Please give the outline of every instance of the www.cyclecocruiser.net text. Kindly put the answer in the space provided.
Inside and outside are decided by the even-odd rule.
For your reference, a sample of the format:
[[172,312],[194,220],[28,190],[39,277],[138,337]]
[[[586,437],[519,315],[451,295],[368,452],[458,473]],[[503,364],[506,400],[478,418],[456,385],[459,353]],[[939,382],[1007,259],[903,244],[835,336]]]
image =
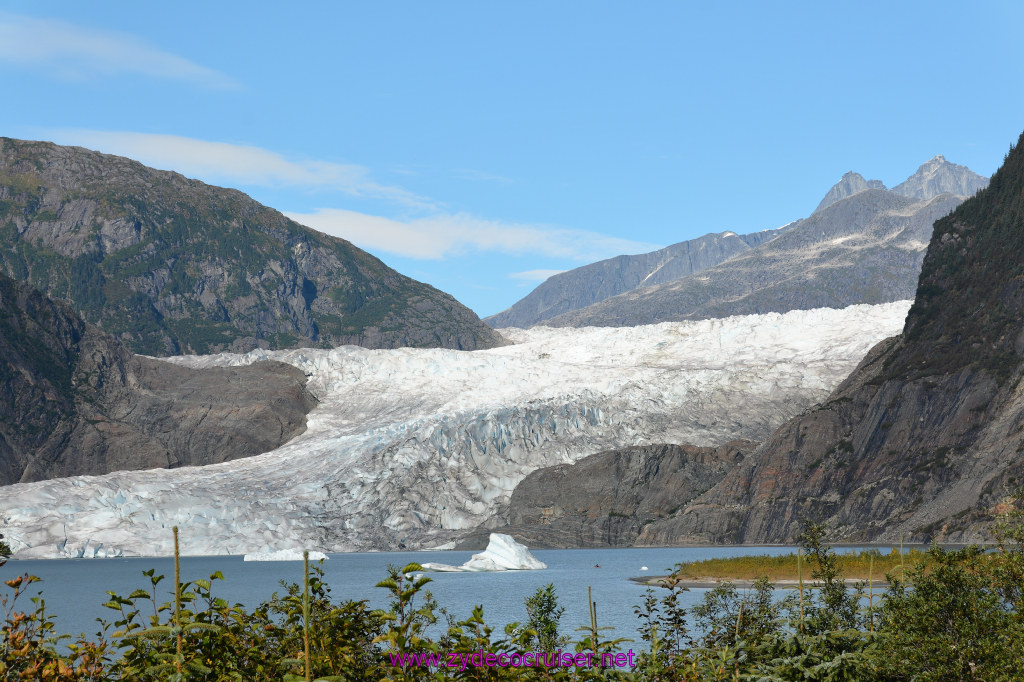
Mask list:
[[393,667],[457,668],[462,671],[469,667],[588,667],[599,666],[605,668],[635,666],[635,651],[612,653],[583,652],[574,654],[566,652],[531,652],[495,653],[481,651],[473,652],[457,652],[441,653],[433,652],[388,654]]

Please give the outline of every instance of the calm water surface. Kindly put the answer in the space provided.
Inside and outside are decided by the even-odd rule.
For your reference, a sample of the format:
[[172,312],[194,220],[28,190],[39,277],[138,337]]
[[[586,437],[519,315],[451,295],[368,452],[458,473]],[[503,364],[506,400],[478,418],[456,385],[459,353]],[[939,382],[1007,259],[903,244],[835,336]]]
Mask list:
[[[663,574],[677,562],[743,555],[777,555],[794,551],[793,547],[718,546],[714,547],[535,550],[533,554],[548,565],[547,570],[488,573],[427,573],[434,580],[427,586],[439,603],[460,620],[469,617],[474,605],[483,605],[485,621],[500,633],[506,623],[526,620],[524,601],[540,587],[552,582],[565,613],[561,622],[562,633],[576,638],[575,628],[589,623],[586,588],[591,587],[598,614],[598,625],[615,627],[606,636],[633,638],[640,647],[633,607],[641,603],[646,588],[627,579],[634,576]],[[152,568],[168,577],[160,584],[162,604],[173,596],[173,558],[132,558],[128,559],[78,559],[10,561],[0,569],[3,580],[28,572],[44,580],[34,586],[42,593],[49,611],[56,614],[59,632],[70,634],[96,633],[98,616],[112,622],[116,612],[103,607],[109,589],[125,597],[137,588],[149,589],[149,581],[141,572]],[[403,566],[409,563],[440,562],[459,566],[475,552],[443,551],[439,552],[394,552],[333,554],[324,562],[325,578],[335,600],[368,599],[372,607],[386,608],[389,595],[374,585],[385,578],[388,564]],[[274,591],[283,592],[279,581],[302,582],[302,562],[243,562],[240,556],[182,557],[182,580],[205,578],[219,569],[226,579],[215,583],[214,595],[251,608],[268,599]],[[694,588],[687,596],[690,604],[699,602],[706,590]]]

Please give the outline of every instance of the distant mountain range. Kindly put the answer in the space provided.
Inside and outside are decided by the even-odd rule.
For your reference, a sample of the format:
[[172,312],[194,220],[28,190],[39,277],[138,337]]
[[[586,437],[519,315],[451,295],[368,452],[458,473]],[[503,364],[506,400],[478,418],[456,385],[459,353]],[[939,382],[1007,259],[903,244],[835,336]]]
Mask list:
[[[911,177],[890,191],[880,182],[849,172],[829,190],[812,216],[780,228],[741,237],[728,232],[685,242],[646,255],[620,257],[585,266],[552,277],[506,311],[485,319],[492,326],[622,326],[825,307],[841,307],[858,303],[880,303],[912,298],[933,221],[943,216],[987,183],[985,178],[938,155],[921,166]],[[663,267],[683,260],[683,267]]]
[[483,320],[495,328],[512,327],[527,327],[542,323],[561,314],[584,308],[627,291],[671,281],[707,269],[778,236],[779,230],[767,230],[747,235],[738,235],[729,231],[707,235],[645,254],[617,256],[552,276],[509,309]]
[[[928,200],[943,194],[949,194],[966,197],[972,196],[987,185],[988,179],[972,171],[966,167],[948,162],[943,155],[937,155],[919,167],[917,171],[905,181],[892,188],[892,192],[911,198],[922,200]],[[859,174],[851,171],[846,173],[838,183],[832,187],[816,208],[816,213],[836,202],[868,189],[888,189],[880,180],[866,180]]]
[[462,350],[501,346],[503,339],[451,296],[399,274],[349,242],[310,230],[235,190],[214,187],[171,172],[155,170],[131,160],[74,147],[0,138],[0,272],[28,282],[49,296],[67,301],[81,317],[120,339],[131,350],[156,356],[236,350],[355,344],[371,347],[444,347]]

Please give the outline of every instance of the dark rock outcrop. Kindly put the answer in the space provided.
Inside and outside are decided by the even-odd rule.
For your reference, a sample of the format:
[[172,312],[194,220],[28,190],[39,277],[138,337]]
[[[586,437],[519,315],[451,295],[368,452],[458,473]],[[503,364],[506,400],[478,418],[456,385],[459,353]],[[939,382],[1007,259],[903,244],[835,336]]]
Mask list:
[[305,388],[305,378],[299,370],[279,362],[263,362],[246,367],[193,370],[147,357],[133,355],[121,343],[78,318],[67,304],[47,298],[31,287],[0,274],[0,485],[82,474],[99,474],[120,470],[209,464],[254,455],[273,449],[305,430],[305,416],[316,402]]
[[81,317],[119,339],[134,351],[156,356],[236,350],[353,344],[371,347],[442,347],[468,350],[502,345],[502,338],[449,295],[399,274],[349,242],[310,230],[235,190],[214,187],[171,172],[155,170],[132,160],[73,147],[0,138],[0,272],[30,283],[51,297],[67,300]]
[[986,538],[994,514],[1013,502],[1024,476],[1024,181],[1024,135],[986,188],[935,224],[912,307],[901,335],[880,343],[825,403],[784,425],[712,489],[695,500],[657,534],[644,533],[639,542],[792,542],[806,519],[828,522],[833,537],[847,540],[972,541]]
[[[662,445],[640,446],[598,453],[574,463],[545,468],[532,472],[517,485],[511,497],[504,525],[496,524],[498,532],[509,533],[529,546],[542,548],[631,546],[644,530],[669,518],[687,503],[720,481],[756,444],[749,441],[732,441],[716,448],[703,448],[685,445]],[[469,549],[486,545],[489,528],[475,531],[460,540],[460,547]]]

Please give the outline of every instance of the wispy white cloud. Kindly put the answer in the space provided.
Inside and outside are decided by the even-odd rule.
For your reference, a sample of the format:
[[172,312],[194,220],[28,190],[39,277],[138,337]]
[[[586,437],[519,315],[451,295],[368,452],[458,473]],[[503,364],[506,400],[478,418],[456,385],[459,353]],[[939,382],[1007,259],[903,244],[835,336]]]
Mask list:
[[507,276],[511,278],[529,282],[543,281],[555,275],[565,272],[565,270],[549,269],[536,269],[521,272],[511,273]]
[[515,182],[511,178],[475,169],[462,168],[456,169],[453,173],[456,178],[464,180],[509,184]]
[[433,202],[398,187],[383,185],[374,181],[369,170],[363,166],[314,160],[289,160],[280,154],[260,147],[209,141],[171,135],[127,132],[64,129],[46,131],[57,142],[83,146],[132,158],[154,167],[171,170],[209,182],[267,187],[297,187],[338,191],[353,197],[378,198],[417,208],[437,208]]
[[293,160],[264,148],[161,134],[69,129],[45,130],[48,138],[63,144],[75,144],[136,159],[151,166],[171,170],[212,183],[280,188],[320,189],[357,197],[381,199],[426,217],[396,219],[334,208],[323,208],[310,213],[288,213],[289,217],[320,231],[349,240],[367,250],[432,261],[472,253],[490,252],[511,255],[537,255],[588,262],[626,253],[638,253],[656,250],[658,245],[609,236],[594,232],[541,225],[518,224],[480,218],[469,214],[444,212],[438,203],[398,187],[376,183],[367,167],[316,160]]
[[542,226],[508,223],[480,218],[466,214],[444,214],[408,220],[398,220],[339,209],[325,208],[312,213],[285,213],[292,219],[325,233],[344,238],[363,248],[418,259],[436,259],[476,252],[496,252],[508,255],[540,255],[587,262],[625,253],[639,253],[658,249],[658,245],[617,238],[588,231]]
[[34,18],[0,11],[0,61],[39,68],[58,77],[71,80],[81,80],[93,77],[127,73],[190,82],[204,87],[218,89],[231,89],[240,87],[238,83],[223,73],[200,65],[185,58],[156,48],[132,35],[77,26],[60,20]]

